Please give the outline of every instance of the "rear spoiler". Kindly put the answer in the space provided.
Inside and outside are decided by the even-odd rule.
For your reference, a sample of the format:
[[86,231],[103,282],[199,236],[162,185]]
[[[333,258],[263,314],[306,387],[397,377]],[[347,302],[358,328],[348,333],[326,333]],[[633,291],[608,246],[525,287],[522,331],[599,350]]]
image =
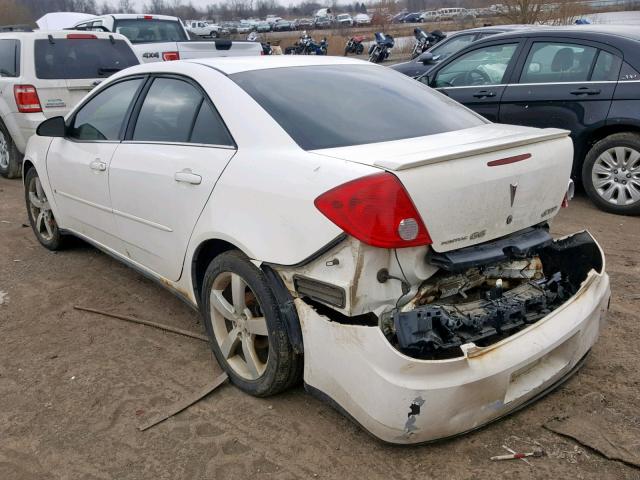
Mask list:
[[568,136],[570,132],[566,130],[549,128],[532,132],[520,132],[494,139],[490,138],[468,143],[462,141],[458,144],[444,147],[435,147],[415,155],[416,159],[405,160],[387,159],[376,160],[373,165],[385,169],[399,171],[430,164],[503,150],[510,148],[562,138]]

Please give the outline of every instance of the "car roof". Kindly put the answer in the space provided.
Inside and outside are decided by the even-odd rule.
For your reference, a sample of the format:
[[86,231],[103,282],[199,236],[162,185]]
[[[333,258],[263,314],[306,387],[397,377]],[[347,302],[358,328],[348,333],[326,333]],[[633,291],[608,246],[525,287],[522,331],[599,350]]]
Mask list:
[[105,32],[91,31],[90,33],[80,32],[72,30],[37,30],[30,32],[22,32],[18,31],[12,32],[0,32],[0,38],[11,39],[45,39],[50,36],[56,39],[65,39],[69,35],[84,35],[86,34],[93,35],[100,39],[107,39],[111,37],[120,40],[126,40],[126,37],[120,34],[111,32]]
[[515,24],[511,24],[509,25],[497,25],[481,27],[472,28],[458,31],[450,35],[450,37],[456,36],[462,34],[474,33],[491,32],[491,31],[499,33],[517,31],[521,32],[522,30],[536,29],[541,27],[537,25]]
[[461,52],[476,48],[488,43],[501,40],[528,38],[545,37],[558,37],[567,39],[593,41],[599,42],[620,50],[623,54],[624,60],[631,64],[635,69],[640,69],[640,49],[638,43],[640,39],[640,32],[636,26],[614,25],[576,25],[574,26],[540,26],[524,31],[512,31],[498,34],[481,39],[464,48]]
[[[637,26],[617,25],[577,25],[573,26],[539,26],[526,34],[529,36],[549,36],[550,34],[562,36],[567,35],[576,38],[585,38],[583,39],[595,38],[599,36],[611,36],[640,41],[640,30]],[[504,38],[515,35],[510,32],[501,34],[500,38]]]
[[186,62],[196,63],[214,68],[228,75],[241,72],[256,70],[305,66],[338,65],[372,65],[371,63],[355,59],[336,56],[276,55],[274,56],[257,56],[223,57],[200,59],[186,60]]
[[178,17],[165,15],[153,14],[121,14],[108,14],[102,15],[93,19],[89,19],[77,23],[85,23],[92,20],[103,18],[107,18],[111,17],[117,20],[128,19],[137,19],[151,16],[153,19],[162,20],[171,20],[173,21],[178,20]]

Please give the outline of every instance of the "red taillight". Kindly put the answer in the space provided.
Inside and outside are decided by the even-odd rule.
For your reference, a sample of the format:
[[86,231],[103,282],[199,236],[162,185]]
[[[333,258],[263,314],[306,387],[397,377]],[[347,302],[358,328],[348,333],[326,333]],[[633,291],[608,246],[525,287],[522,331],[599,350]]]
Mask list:
[[175,51],[176,52],[163,52],[162,57],[164,61],[171,61],[180,60],[180,57],[179,52]]
[[68,39],[97,39],[97,36],[92,34],[69,34],[65,37]]
[[348,234],[365,243],[376,247],[387,248],[399,248],[431,244],[432,240],[410,197],[397,177],[385,172],[360,178],[346,183],[332,189],[319,196],[314,202],[316,207],[330,220]]
[[42,110],[36,88],[31,85],[14,85],[14,96],[19,113],[32,113],[41,112]]
[[144,15],[142,18],[145,20],[152,20],[153,18],[153,16],[151,15]]

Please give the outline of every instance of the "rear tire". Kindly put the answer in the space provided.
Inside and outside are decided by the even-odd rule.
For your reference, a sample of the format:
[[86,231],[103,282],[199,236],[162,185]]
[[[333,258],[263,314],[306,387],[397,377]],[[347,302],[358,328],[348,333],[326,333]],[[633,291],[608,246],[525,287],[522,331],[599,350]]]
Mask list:
[[47,249],[54,251],[60,250],[65,247],[67,239],[64,235],[62,235],[55,219],[44,190],[42,188],[38,174],[35,168],[31,168],[26,174],[25,183],[25,198],[29,222],[38,241]]
[[18,150],[12,138],[3,122],[0,119],[0,175],[6,178],[16,178],[21,175],[22,165],[22,156]]
[[586,156],[582,169],[582,181],[586,192],[597,207],[607,212],[623,215],[640,215],[640,135],[629,132],[613,134],[597,142],[590,150]]
[[209,335],[211,348],[219,364],[227,373],[234,384],[248,394],[260,397],[274,395],[289,388],[300,380],[303,362],[303,356],[295,353],[290,343],[285,324],[274,296],[262,272],[241,252],[233,250],[222,253],[213,259],[205,273],[201,298],[206,329]]

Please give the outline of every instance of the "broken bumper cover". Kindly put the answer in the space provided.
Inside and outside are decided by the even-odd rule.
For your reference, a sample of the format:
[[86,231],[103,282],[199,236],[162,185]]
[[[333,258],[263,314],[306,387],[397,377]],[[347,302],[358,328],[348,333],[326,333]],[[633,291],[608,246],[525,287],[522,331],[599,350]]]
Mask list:
[[495,344],[482,348],[470,344],[464,346],[464,356],[446,360],[418,360],[404,355],[395,349],[377,327],[348,325],[330,321],[300,299],[295,300],[304,336],[305,366],[304,378],[307,385],[327,397],[371,434],[386,442],[401,444],[421,443],[456,435],[475,429],[515,410],[549,390],[573,372],[595,342],[603,325],[610,295],[609,277],[603,272],[590,271],[578,292],[561,306],[534,324]]

